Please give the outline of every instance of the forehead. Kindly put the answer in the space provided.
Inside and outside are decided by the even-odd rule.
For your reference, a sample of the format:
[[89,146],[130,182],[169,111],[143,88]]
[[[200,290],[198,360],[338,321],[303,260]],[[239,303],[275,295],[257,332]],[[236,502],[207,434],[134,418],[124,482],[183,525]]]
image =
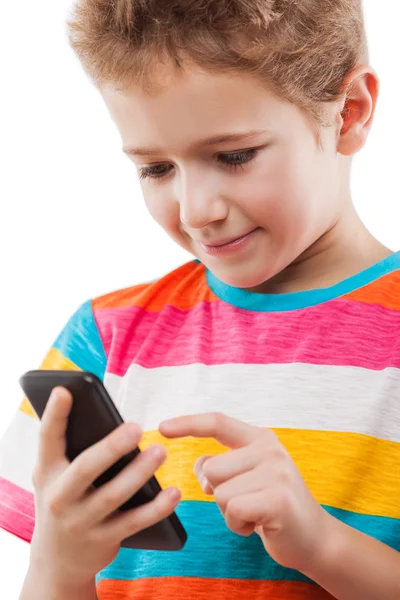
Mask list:
[[149,93],[138,87],[132,87],[127,91],[107,89],[101,92],[111,116],[119,130],[125,146],[159,146],[164,144],[171,150],[190,144],[200,137],[206,138],[215,136],[225,132],[265,129],[272,133],[282,130],[283,126],[288,129],[298,128],[305,121],[297,107],[277,97],[254,75],[210,73],[198,68],[194,68],[187,71],[165,71],[160,85],[156,91]]

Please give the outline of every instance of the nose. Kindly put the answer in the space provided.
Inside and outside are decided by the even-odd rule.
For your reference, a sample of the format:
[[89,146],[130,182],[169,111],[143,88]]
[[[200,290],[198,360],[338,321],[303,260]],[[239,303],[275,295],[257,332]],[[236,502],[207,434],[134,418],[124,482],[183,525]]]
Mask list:
[[180,219],[183,225],[190,229],[201,229],[212,223],[226,219],[229,211],[228,203],[221,193],[218,186],[218,178],[198,172],[196,173],[192,171],[184,174],[180,179],[176,193],[180,208]]

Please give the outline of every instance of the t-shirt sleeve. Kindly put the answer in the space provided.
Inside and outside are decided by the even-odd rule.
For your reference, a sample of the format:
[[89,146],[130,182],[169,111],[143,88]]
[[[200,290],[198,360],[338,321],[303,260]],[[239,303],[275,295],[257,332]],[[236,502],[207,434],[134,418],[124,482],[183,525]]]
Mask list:
[[[39,438],[40,422],[27,399],[24,398],[0,442],[0,527],[30,543],[35,521],[32,475],[36,462]],[[48,370],[79,370],[88,371],[96,375],[103,381],[106,368],[106,357],[93,313],[92,302],[88,301],[79,308],[67,323],[46,356],[40,368]]]

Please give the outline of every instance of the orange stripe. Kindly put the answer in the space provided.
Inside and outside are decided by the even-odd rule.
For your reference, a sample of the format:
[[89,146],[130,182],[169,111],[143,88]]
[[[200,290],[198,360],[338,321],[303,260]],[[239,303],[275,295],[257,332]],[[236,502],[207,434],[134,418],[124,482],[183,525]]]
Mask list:
[[209,579],[178,577],[164,577],[166,578],[143,579],[131,581],[107,579],[102,579],[97,586],[97,594],[98,600],[132,600],[148,600],[152,598],[162,598],[162,600],[176,600],[189,598],[193,600],[225,600],[229,598],[236,600],[265,600],[269,599],[274,600],[332,600],[333,597],[321,588],[309,583],[288,581],[256,581],[221,579]]
[[120,290],[93,300],[92,305],[95,312],[101,309],[107,309],[136,306],[150,312],[159,312],[167,305],[183,310],[187,310],[202,302],[218,301],[217,297],[208,287],[206,280],[204,265],[191,262],[184,265],[156,282]]
[[342,297],[343,298],[368,304],[376,304],[388,309],[396,310],[400,310],[400,296],[399,292],[400,288],[400,271],[396,271],[381,278],[358,290],[356,290]]
[[[134,306],[153,312],[158,312],[167,304],[183,310],[188,310],[202,301],[209,302],[218,301],[218,297],[209,289],[206,280],[204,266],[192,261],[180,267],[157,282],[136,286],[116,291],[93,300],[93,310],[97,311],[103,308],[114,308]],[[384,276],[373,282],[342,297],[346,299],[371,304],[376,304],[389,309],[400,310],[400,296],[398,292],[400,285],[400,270]]]

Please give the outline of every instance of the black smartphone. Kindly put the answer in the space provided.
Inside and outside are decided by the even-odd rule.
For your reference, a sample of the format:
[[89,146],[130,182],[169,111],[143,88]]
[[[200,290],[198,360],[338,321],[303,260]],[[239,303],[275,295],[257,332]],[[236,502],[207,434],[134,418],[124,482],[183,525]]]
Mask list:
[[[62,386],[69,390],[74,400],[69,418],[66,435],[66,455],[71,462],[83,451],[109,434],[123,422],[122,418],[101,380],[92,373],[82,371],[62,370],[32,370],[21,376],[19,382],[25,394],[40,420],[53,387]],[[186,542],[187,534],[177,515],[174,513],[158,523],[122,541],[121,547],[154,550],[180,550]],[[123,511],[138,507],[154,499],[162,489],[156,478],[152,477],[143,487],[118,509]],[[113,478],[141,452],[138,447],[120,459],[93,482],[94,486],[99,487]]]

